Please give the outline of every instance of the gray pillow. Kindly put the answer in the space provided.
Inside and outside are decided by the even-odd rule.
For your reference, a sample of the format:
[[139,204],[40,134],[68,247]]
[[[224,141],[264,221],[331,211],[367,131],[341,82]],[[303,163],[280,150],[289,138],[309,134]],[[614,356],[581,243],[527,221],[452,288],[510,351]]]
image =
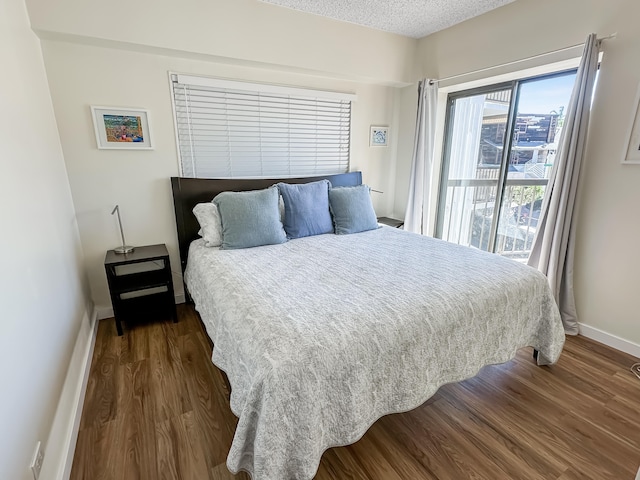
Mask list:
[[284,243],[287,239],[280,217],[279,206],[279,195],[277,187],[274,186],[263,190],[240,192],[222,192],[213,199],[213,203],[218,207],[222,224],[222,249],[236,249]]
[[348,234],[377,229],[378,225],[376,215],[372,205],[369,186],[364,185],[357,186],[330,188],[329,193],[330,208],[333,217],[336,234]]
[[332,219],[329,207],[329,199],[328,194],[331,183],[327,180],[322,180],[305,184],[293,184],[281,183],[277,184],[283,199],[285,208],[284,219],[284,228],[288,238],[293,239],[303,237],[330,233],[334,231]]

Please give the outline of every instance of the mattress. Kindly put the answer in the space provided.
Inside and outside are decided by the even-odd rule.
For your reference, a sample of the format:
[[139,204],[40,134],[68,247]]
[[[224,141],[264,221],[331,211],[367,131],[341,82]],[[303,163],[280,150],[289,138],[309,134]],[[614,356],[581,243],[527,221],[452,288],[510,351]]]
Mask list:
[[496,255],[387,227],[347,236],[330,234],[292,240],[283,244],[240,250],[207,249],[200,239],[191,244],[185,280],[214,348],[211,361],[226,373],[232,388],[230,406],[239,421],[226,464],[231,471],[247,470],[254,479],[311,479],[315,474],[325,449],[356,442],[379,417],[416,408],[434,394],[441,385],[473,377],[482,366],[509,361],[520,347],[531,346],[539,350],[538,363],[555,363],[561,352],[565,338],[558,310],[544,276],[530,267]]

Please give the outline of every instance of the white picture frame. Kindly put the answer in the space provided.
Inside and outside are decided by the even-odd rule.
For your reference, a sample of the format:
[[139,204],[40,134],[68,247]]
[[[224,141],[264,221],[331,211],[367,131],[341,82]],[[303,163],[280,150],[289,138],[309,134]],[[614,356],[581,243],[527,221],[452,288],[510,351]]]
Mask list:
[[370,126],[370,146],[380,146],[384,147],[388,146],[389,132],[389,127],[385,126]]
[[91,106],[97,149],[134,150],[150,150],[154,148],[151,137],[149,113],[146,109],[122,107],[113,107]]
[[640,85],[639,83],[635,99],[633,106],[633,114],[630,120],[626,138],[627,138],[626,151],[621,163],[626,164],[640,164]]

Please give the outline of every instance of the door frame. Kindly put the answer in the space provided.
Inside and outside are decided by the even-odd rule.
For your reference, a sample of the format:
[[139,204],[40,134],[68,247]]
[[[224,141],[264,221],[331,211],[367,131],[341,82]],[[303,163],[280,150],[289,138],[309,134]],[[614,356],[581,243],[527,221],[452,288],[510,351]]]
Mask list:
[[505,135],[503,141],[503,152],[500,165],[500,171],[496,187],[496,196],[489,235],[488,251],[494,253],[496,248],[498,223],[502,212],[504,194],[508,178],[509,160],[514,139],[513,134],[517,120],[516,109],[519,101],[522,84],[570,74],[578,72],[576,67],[570,67],[555,71],[514,79],[509,81],[485,85],[469,89],[451,92],[447,94],[444,128],[444,135],[440,165],[440,169],[436,207],[435,237],[442,239],[447,190],[448,186],[449,160],[455,115],[455,101],[458,99],[510,89],[511,91]]
[[[442,238],[443,223],[445,212],[446,200],[446,196],[448,185],[448,176],[450,163],[448,160],[452,145],[451,141],[453,133],[453,127],[455,120],[455,102],[457,99],[492,93],[509,89],[512,90],[509,106],[509,114],[510,116],[514,104],[513,99],[513,88],[517,81],[509,81],[501,83],[478,87],[471,89],[449,93],[447,97],[445,121],[444,129],[445,132],[443,144],[439,180],[438,197],[436,207],[437,214],[435,228],[435,238]],[[507,134],[505,131],[505,140]]]

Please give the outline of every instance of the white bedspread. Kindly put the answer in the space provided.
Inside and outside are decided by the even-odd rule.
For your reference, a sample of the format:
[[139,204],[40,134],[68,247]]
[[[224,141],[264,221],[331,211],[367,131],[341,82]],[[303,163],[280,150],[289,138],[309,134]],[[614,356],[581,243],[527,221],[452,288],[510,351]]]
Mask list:
[[441,385],[474,376],[482,366],[509,361],[520,347],[532,346],[540,350],[539,362],[555,363],[562,349],[565,337],[557,308],[544,276],[532,268],[498,256],[386,227],[370,232],[340,236],[331,234],[293,240],[281,245],[225,251],[205,247],[200,239],[191,245],[185,279],[214,347],[212,361],[227,374],[232,387],[231,410],[240,418],[227,462],[230,471],[247,470],[255,480],[311,479],[314,475],[325,449],[356,442],[377,419],[386,414],[414,409],[434,394]]

